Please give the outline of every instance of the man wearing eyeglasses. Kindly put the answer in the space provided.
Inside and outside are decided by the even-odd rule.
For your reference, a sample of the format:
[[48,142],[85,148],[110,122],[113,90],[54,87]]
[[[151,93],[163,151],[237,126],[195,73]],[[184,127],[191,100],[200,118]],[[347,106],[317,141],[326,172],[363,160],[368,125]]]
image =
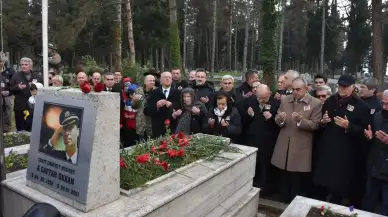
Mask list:
[[332,94],[332,92],[330,87],[326,85],[322,85],[324,86],[320,86],[316,88],[315,93],[315,97],[321,101],[323,104]]
[[271,96],[271,92],[268,86],[264,84],[260,84],[253,88],[254,96],[248,99],[248,107],[245,111],[245,116],[249,117],[244,124],[246,127],[244,136],[249,146],[256,147],[260,150],[257,154],[256,167],[256,171],[254,181],[254,186],[262,188],[261,195],[270,195],[272,189],[274,180],[271,163],[270,163],[274,147],[279,133],[279,129],[274,120],[280,104],[280,101]]
[[323,131],[319,142],[315,164],[313,182],[317,185],[322,187],[322,194],[319,199],[325,199],[327,195],[331,195],[331,203],[341,204],[342,200],[346,198],[349,199],[351,204],[360,207],[365,187],[366,167],[366,160],[370,146],[363,135],[366,128],[370,122],[370,110],[364,101],[354,94],[355,84],[355,79],[350,75],[341,75],[338,81],[338,93],[330,97],[325,101],[322,111],[323,117],[321,120],[321,126]]
[[313,134],[318,128],[321,117],[322,102],[308,94],[308,89],[306,80],[300,77],[292,80],[292,94],[281,98],[280,106],[276,115],[275,120],[276,124],[280,127],[280,132],[274,150],[271,161],[272,165],[278,168],[280,175],[280,189],[282,202],[288,203],[297,195],[305,192],[305,186],[303,185],[311,171],[312,159]]

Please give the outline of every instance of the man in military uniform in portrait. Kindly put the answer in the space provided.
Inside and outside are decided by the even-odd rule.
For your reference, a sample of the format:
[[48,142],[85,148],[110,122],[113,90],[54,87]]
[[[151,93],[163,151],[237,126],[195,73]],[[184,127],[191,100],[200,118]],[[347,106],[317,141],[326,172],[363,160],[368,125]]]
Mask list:
[[61,127],[57,128],[50,139],[49,138],[48,144],[43,147],[41,151],[53,157],[61,159],[69,162],[73,164],[77,163],[78,150],[79,126],[79,121],[80,123],[79,117],[75,114],[67,110],[63,110],[59,116]]

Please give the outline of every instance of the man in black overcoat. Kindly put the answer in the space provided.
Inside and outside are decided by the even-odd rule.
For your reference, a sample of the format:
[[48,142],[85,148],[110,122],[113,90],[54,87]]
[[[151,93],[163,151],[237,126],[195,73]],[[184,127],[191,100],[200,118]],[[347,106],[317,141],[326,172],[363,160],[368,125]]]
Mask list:
[[180,96],[180,91],[172,86],[172,74],[169,72],[162,72],[160,80],[160,86],[151,93],[149,97],[148,101],[144,110],[144,114],[151,117],[152,125],[152,137],[154,138],[165,135],[166,130],[165,125],[165,121],[168,120],[172,124],[170,128],[173,133],[175,130],[175,126],[173,126],[172,113],[176,110],[180,109],[181,105]]
[[331,203],[340,204],[346,197],[355,207],[360,207],[365,184],[367,151],[369,145],[364,136],[364,131],[370,122],[370,110],[364,101],[354,94],[355,84],[354,78],[350,75],[342,75],[338,81],[338,93],[332,96],[325,101],[322,111],[323,115],[321,122],[323,130],[318,146],[316,164],[314,169],[313,182],[323,187],[326,194],[331,194]]
[[256,172],[254,180],[254,185],[260,188],[267,193],[269,193],[269,184],[273,183],[274,181],[272,166],[270,162],[279,132],[279,128],[274,120],[280,105],[280,101],[272,97],[271,96],[271,92],[267,85],[261,83],[255,90],[255,96],[249,99],[248,104],[248,108],[245,112],[249,118],[246,123],[248,127],[246,132],[247,142],[249,146],[257,147],[259,150],[257,154],[256,167]]

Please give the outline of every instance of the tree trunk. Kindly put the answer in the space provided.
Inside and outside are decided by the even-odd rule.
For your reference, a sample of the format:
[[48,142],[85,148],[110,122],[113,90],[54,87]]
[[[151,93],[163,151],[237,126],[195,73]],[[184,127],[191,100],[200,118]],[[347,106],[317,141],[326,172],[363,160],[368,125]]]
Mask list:
[[179,28],[177,20],[177,13],[176,0],[169,0],[169,4],[170,22],[170,43],[171,67],[180,67],[181,65],[180,43],[179,32]]
[[[246,2],[245,9],[245,28],[244,43],[243,60],[243,66],[242,70],[245,71],[247,70],[247,62],[248,48],[249,24],[250,17],[249,10],[249,4],[250,3]],[[243,73],[242,76],[242,80],[245,81],[245,73]]]
[[[284,20],[285,14],[284,16],[286,4],[286,0],[281,0],[281,9],[279,23],[279,29],[278,54],[278,59],[277,68],[278,72],[281,72],[282,68],[282,64],[283,46],[283,40],[284,24]],[[265,23],[265,20],[264,21]]]
[[372,61],[373,73],[374,77],[379,81],[377,82],[383,83],[384,81],[384,75],[382,74],[383,70],[382,71],[383,61],[383,55],[382,26],[382,0],[372,0],[372,27],[373,31],[372,44]]
[[228,9],[229,9],[228,24],[229,28],[228,29],[228,55],[227,53],[228,59],[227,58],[228,64],[228,70],[232,70],[232,40],[233,18],[233,0],[229,0],[229,4]]
[[237,46],[238,30],[238,19],[236,19],[235,31],[234,46],[234,70],[237,71],[238,71],[238,58],[237,60],[238,53]]
[[119,0],[119,2],[116,7],[116,11],[117,15],[114,27],[115,27],[114,32],[115,30],[114,49],[114,66],[115,70],[121,70],[122,68],[122,55],[121,57],[122,51],[122,25],[121,18],[122,4],[121,0]]
[[322,12],[321,29],[321,42],[320,59],[320,72],[322,76],[324,73],[324,61],[325,43],[325,34],[326,16],[326,8],[327,0],[323,0],[322,3]]
[[184,33],[183,50],[183,65],[182,63],[183,76],[185,76],[186,63],[187,57],[187,18],[188,4],[188,0],[184,0],[185,7],[184,12]]
[[216,45],[216,41],[217,25],[217,0],[213,0],[213,27],[212,38],[211,61],[211,71],[210,69],[211,76],[212,78],[212,73],[214,72],[215,62]]
[[131,5],[131,0],[126,0],[126,4],[127,22],[128,36],[128,40],[130,55],[130,61],[131,65],[135,65],[135,46],[133,34],[132,14]]
[[160,66],[160,71],[164,71],[165,67],[165,53],[164,48],[161,48],[161,66],[160,64],[161,68]]
[[159,54],[159,49],[157,48],[153,51],[155,51],[155,68],[160,68],[160,63],[159,65],[160,61]]

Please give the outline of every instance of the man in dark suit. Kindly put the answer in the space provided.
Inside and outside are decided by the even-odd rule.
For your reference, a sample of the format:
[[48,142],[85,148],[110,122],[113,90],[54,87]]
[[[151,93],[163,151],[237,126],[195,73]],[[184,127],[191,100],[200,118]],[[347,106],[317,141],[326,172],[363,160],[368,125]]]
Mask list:
[[31,59],[25,57],[20,60],[21,70],[13,75],[10,81],[10,90],[14,97],[14,111],[16,126],[16,131],[22,131],[27,130],[27,126],[28,127],[24,118],[24,111],[29,109],[28,100],[31,96],[30,89],[30,84],[33,83],[42,82],[42,78],[36,73],[32,71],[33,63]]
[[[67,110],[63,110],[60,115],[59,119],[61,126],[57,129],[55,131],[51,138],[49,139],[48,144],[39,150],[53,157],[67,161],[73,164],[77,164],[78,150],[78,146],[79,130],[80,132],[79,125],[79,118],[76,114],[71,112]],[[65,147],[65,150],[56,150],[57,147],[61,147],[63,143]]]
[[[179,109],[181,106],[180,95],[180,91],[172,86],[172,74],[169,72],[162,72],[160,81],[162,85],[156,89],[151,93],[146,106],[144,110],[144,114],[151,117],[152,123],[152,133],[154,138],[164,135],[166,131],[165,123],[166,119],[172,122],[172,113]],[[174,123],[170,127],[171,131],[174,131]]]
[[124,100],[122,95],[122,91],[120,85],[117,85],[117,83],[115,83],[115,78],[113,73],[109,72],[108,72],[104,74],[104,84],[105,86],[104,91],[111,92],[119,93],[120,95],[120,108],[123,109],[125,105],[124,104]]

